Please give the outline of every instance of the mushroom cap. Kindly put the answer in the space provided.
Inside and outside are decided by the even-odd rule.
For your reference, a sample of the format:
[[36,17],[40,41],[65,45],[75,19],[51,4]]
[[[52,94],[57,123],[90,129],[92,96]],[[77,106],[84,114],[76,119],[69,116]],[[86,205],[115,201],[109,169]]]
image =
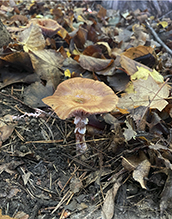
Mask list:
[[49,37],[51,37],[59,31],[62,27],[62,26],[58,24],[55,20],[51,19],[46,19],[44,18],[40,19],[34,18],[29,21],[29,26],[31,23],[36,24],[41,28],[43,34]]
[[86,78],[76,77],[77,78],[72,78],[65,81],[59,84],[55,92],[52,96],[47,97],[42,100],[45,104],[49,105],[53,109],[60,119],[64,119],[77,116],[104,113],[109,112],[115,108],[118,101],[118,98],[111,88],[107,86],[104,82],[101,82]]

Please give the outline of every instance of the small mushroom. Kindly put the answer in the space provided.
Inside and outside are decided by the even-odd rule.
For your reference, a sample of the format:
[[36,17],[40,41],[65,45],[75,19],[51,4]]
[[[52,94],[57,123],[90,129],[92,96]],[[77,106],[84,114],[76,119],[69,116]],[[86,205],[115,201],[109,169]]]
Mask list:
[[51,106],[60,119],[64,119],[72,117],[75,117],[74,122],[76,126],[75,131],[76,145],[76,149],[78,153],[82,153],[86,151],[87,147],[85,140],[86,125],[88,124],[88,116],[93,114],[97,114],[109,112],[115,108],[118,101],[118,97],[117,96],[110,87],[108,87],[105,83],[86,78],[76,77],[77,78],[72,78],[65,81],[59,84],[55,92],[52,96],[47,97],[42,100],[47,105]]
[[57,31],[59,31],[62,27],[62,26],[58,24],[55,20],[42,18],[43,19],[40,19],[34,18],[30,20],[28,26],[30,26],[33,22],[33,24],[37,24],[41,29],[43,34],[48,37],[51,37],[57,33]]

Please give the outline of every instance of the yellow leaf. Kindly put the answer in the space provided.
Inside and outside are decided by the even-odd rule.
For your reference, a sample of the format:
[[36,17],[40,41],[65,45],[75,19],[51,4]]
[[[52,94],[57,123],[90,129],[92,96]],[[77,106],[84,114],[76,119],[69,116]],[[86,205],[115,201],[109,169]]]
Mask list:
[[125,88],[125,92],[129,94],[130,93],[134,93],[134,86],[132,82],[129,82],[126,89]]
[[68,32],[62,27],[57,33],[61,38],[62,36],[62,39],[65,39],[66,35],[67,37]]
[[70,54],[69,49],[66,53],[68,58],[69,57],[71,56],[71,52]]
[[120,55],[122,55],[126,56],[131,59],[133,59],[149,54],[149,53],[152,54],[154,50],[154,48],[146,46],[140,45],[136,47],[132,47],[128,49],[124,52]]
[[[166,84],[162,87],[163,84],[160,84],[156,83],[154,79],[150,76],[149,75],[147,80],[142,79],[138,79],[135,81],[133,81],[134,89],[135,92],[133,93],[128,93],[124,95],[120,98],[117,106],[118,108],[127,109],[132,109],[136,106],[148,106],[151,108],[155,108],[159,110],[160,111],[162,111],[168,103],[164,98],[167,98],[169,95],[169,88]],[[149,105],[150,103],[150,107]]]
[[159,25],[160,25],[164,28],[166,28],[168,26],[168,22],[166,21],[162,21],[156,24]]
[[80,15],[78,15],[77,20],[79,22],[85,22],[85,19]]
[[67,77],[71,78],[71,73],[69,69],[66,69],[64,73],[65,77]]
[[149,75],[158,83],[163,83],[164,81],[163,76],[158,72],[154,69],[152,70],[154,71],[149,71],[149,70],[142,67],[137,67],[138,71],[132,75],[131,76],[131,80],[133,80],[142,79],[147,80],[147,79]]

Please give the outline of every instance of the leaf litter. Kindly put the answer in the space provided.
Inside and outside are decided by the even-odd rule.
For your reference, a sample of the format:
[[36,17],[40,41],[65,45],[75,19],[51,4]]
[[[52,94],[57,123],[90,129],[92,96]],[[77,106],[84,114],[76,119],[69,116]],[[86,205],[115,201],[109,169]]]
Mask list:
[[[1,149],[0,158],[0,200],[1,198],[0,209],[3,213],[2,218],[41,218],[45,217],[52,218],[119,218],[124,212],[130,218],[136,218],[129,209],[140,215],[145,215],[145,208],[147,212],[146,217],[155,218],[167,218],[171,216],[171,194],[170,190],[172,182],[171,175],[172,164],[171,135],[171,67],[171,43],[170,33],[171,19],[164,18],[160,21],[147,12],[138,10],[125,13],[119,13],[112,9],[107,9],[101,5],[91,2],[70,1],[46,2],[42,1],[28,2],[20,1],[17,5],[15,0],[2,2],[0,10],[2,21],[9,33],[5,32],[7,38],[11,37],[12,41],[8,42],[1,48],[0,61],[1,72],[0,113],[0,145]],[[59,119],[55,113],[43,103],[42,99],[53,94],[61,82],[76,77],[81,77],[101,81],[111,88],[119,97],[118,103],[110,113],[100,114],[88,118],[89,122],[87,126],[86,141],[88,148],[84,154],[76,154],[75,143],[73,117],[64,121]],[[160,39],[163,31],[166,35],[166,46]],[[143,203],[143,209],[138,208]],[[145,206],[147,201],[149,207]]]

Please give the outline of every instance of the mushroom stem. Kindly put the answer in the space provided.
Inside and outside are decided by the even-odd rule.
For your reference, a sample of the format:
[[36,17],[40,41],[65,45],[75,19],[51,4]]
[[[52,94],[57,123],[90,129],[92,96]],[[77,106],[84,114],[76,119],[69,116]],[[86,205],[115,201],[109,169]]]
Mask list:
[[76,116],[74,120],[74,124],[76,125],[75,131],[73,132],[75,132],[76,144],[76,150],[78,153],[82,153],[86,151],[87,147],[87,145],[85,141],[85,138],[86,126],[88,123],[88,118],[84,116]]

